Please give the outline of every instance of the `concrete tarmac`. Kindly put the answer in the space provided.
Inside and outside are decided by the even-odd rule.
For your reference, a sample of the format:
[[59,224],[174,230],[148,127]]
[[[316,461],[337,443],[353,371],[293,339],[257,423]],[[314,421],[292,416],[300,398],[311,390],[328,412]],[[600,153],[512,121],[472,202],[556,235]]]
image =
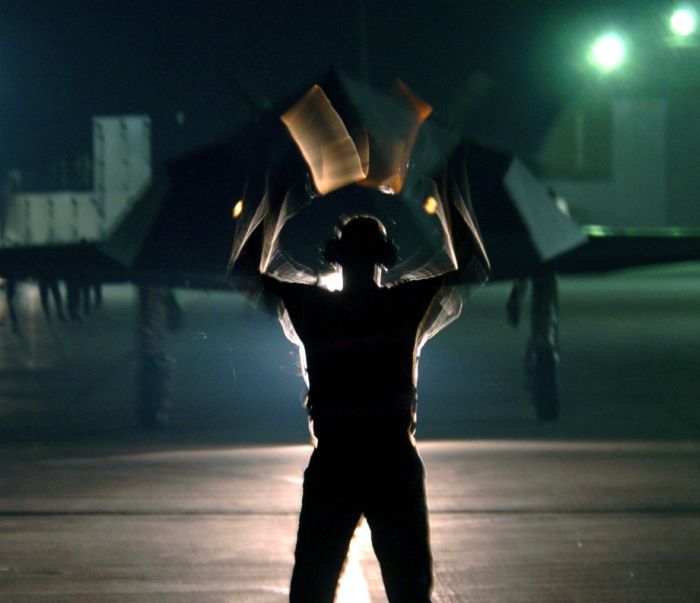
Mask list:
[[[461,438],[692,439],[700,438],[700,370],[700,265],[590,278],[560,279],[561,415],[557,424],[539,424],[523,384],[522,355],[528,333],[527,313],[516,331],[505,322],[505,305],[509,285],[496,282],[476,291],[465,305],[461,318],[426,344],[421,355],[419,385],[419,437],[427,439]],[[41,314],[36,286],[27,284],[19,289],[20,336],[13,336],[0,301],[0,441],[42,444],[45,440],[126,437],[139,431],[134,404],[136,302],[131,287],[105,287],[105,307],[77,324],[47,323]],[[222,443],[304,443],[308,437],[302,404],[303,386],[295,347],[285,339],[275,320],[251,309],[239,295],[178,290],[186,321],[183,329],[166,337],[166,350],[174,362],[174,391],[169,430],[189,439],[201,437],[210,442],[214,431]]]
[[[88,446],[64,456],[59,450],[27,453],[0,461],[0,601],[10,603],[141,603],[284,602],[287,596],[307,446],[239,447],[167,447],[137,452]],[[590,603],[695,602],[700,600],[700,444],[665,443],[491,442],[426,442],[419,446],[427,466],[435,577],[434,602],[535,603]],[[386,602],[366,527],[356,533],[337,599],[339,603]]]

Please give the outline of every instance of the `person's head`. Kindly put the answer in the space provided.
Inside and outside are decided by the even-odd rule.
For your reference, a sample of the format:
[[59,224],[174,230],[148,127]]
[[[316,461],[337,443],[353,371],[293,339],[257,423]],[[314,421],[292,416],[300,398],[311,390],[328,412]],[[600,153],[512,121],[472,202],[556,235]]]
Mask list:
[[377,265],[390,268],[398,261],[398,254],[396,246],[387,236],[385,227],[377,218],[367,215],[358,215],[344,220],[336,231],[336,237],[327,242],[324,253],[326,261],[340,265],[346,271],[373,271]]

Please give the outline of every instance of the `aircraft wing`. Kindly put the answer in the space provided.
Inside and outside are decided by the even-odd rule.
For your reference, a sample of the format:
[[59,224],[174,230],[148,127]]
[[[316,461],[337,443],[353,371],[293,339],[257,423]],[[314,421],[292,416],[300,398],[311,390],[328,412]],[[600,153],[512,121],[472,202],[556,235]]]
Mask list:
[[229,288],[226,271],[236,224],[231,212],[242,193],[241,187],[244,180],[238,172],[237,153],[233,142],[222,142],[173,162],[163,171],[157,174],[149,190],[133,207],[99,249],[126,270],[131,280],[142,281],[169,286],[185,286],[199,288]]
[[615,228],[599,226],[581,226],[558,208],[551,194],[517,157],[495,151],[479,145],[471,145],[468,160],[471,200],[477,216],[492,267],[491,280],[509,280],[532,275],[547,269],[564,274],[602,273],[627,268],[700,259],[700,229],[684,228]]
[[226,271],[235,225],[231,215],[232,201],[237,178],[228,178],[232,163],[227,145],[216,145],[194,155],[181,159],[158,174],[145,194],[137,200],[111,233],[104,241],[37,245],[22,245],[0,248],[0,276],[19,279],[66,278],[73,277],[89,281],[108,282],[145,282],[167,286],[188,286],[206,288],[229,288]]
[[[105,241],[0,248],[0,275],[28,278],[77,276],[104,282],[130,281],[207,288],[228,288],[227,267],[236,230],[235,206],[249,191],[244,190],[253,170],[266,162],[255,150],[272,146],[279,135],[279,119],[255,121],[236,135],[172,162],[155,177],[147,192],[136,202]],[[491,280],[507,280],[528,276],[549,268],[561,273],[596,273],[635,266],[700,259],[700,229],[615,229],[599,227],[582,227],[558,208],[550,192],[518,158],[471,142],[467,147],[466,156],[469,196],[491,264]]]
[[491,262],[491,280],[507,280],[534,274],[564,254],[572,252],[587,242],[587,237],[578,224],[559,209],[546,188],[517,157],[475,144],[470,144],[467,156],[467,165],[471,202],[480,226],[485,246]]
[[615,228],[596,226],[583,226],[582,230],[588,239],[585,244],[557,258],[552,264],[558,273],[568,274],[602,273],[620,269],[693,260],[700,260],[700,228]]

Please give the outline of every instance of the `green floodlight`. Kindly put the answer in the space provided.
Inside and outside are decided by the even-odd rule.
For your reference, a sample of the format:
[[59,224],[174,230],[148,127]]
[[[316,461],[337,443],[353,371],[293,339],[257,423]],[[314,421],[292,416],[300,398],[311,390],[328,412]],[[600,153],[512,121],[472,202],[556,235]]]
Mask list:
[[624,39],[618,34],[613,32],[609,32],[597,38],[592,47],[591,54],[591,61],[597,68],[605,72],[609,72],[618,68],[624,61],[626,53],[626,45]]
[[692,35],[696,32],[698,23],[698,12],[691,6],[685,5],[683,6],[679,6],[672,14],[669,21],[670,28],[675,35],[682,37],[687,37]]

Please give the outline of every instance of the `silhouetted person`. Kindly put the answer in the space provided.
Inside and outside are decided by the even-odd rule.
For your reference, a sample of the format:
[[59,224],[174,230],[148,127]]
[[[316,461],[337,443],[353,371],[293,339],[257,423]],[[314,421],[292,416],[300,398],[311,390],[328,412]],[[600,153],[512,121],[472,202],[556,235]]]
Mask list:
[[396,260],[396,250],[378,219],[364,216],[352,218],[341,229],[337,238],[327,243],[325,259],[342,267],[343,291],[332,292],[318,286],[288,284],[265,276],[266,289],[278,295],[304,348],[308,381],[307,407],[317,444],[305,473],[303,498],[290,594],[291,603],[332,602],[353,532],[363,514],[368,522],[390,602],[430,602],[432,574],[423,466],[414,441],[418,331],[431,303],[442,284],[441,278],[410,282],[389,288],[377,286],[378,266],[390,267]]
[[14,300],[16,293],[16,279],[12,277],[6,279],[5,290],[6,296],[6,300],[11,326],[14,333],[19,333],[19,324],[16,312],[14,306]]
[[51,323],[50,295],[53,300],[56,310],[56,314],[61,321],[65,322],[66,318],[63,311],[63,305],[61,293],[57,279],[53,278],[44,278],[39,280],[39,284],[40,298],[42,309],[47,320]]

